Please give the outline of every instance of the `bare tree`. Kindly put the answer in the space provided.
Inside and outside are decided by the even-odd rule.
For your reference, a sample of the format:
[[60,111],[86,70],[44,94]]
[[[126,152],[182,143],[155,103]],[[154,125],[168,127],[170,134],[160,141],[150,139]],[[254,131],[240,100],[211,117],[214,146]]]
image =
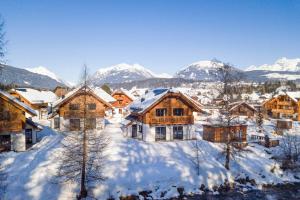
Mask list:
[[193,141],[192,145],[194,146],[192,147],[193,153],[191,158],[192,158],[191,160],[194,165],[198,176],[200,175],[200,169],[201,163],[203,156],[203,152],[199,141],[198,140],[194,140],[196,141]]
[[[0,162],[0,195],[0,200],[3,199],[4,199],[5,190],[6,184],[7,174],[5,173],[5,169],[2,164],[2,162]],[[0,154],[0,161],[1,161],[2,156]]]
[[287,169],[296,167],[297,163],[300,159],[300,137],[296,132],[298,131],[293,128],[293,130],[289,133],[287,133],[284,135],[280,145],[281,148],[283,153],[282,162],[282,167]]
[[63,181],[71,181],[80,183],[80,191],[76,199],[82,199],[88,196],[88,189],[89,184],[94,182],[103,181],[105,178],[103,174],[103,167],[105,160],[105,150],[109,142],[109,140],[103,133],[96,130],[94,126],[92,128],[88,120],[89,114],[87,109],[88,105],[87,102],[87,98],[90,94],[90,90],[88,78],[87,68],[88,67],[84,66],[83,75],[83,81],[80,92],[83,96],[83,118],[82,116],[83,125],[80,131],[66,133],[65,137],[62,141],[63,150],[59,156],[59,163],[58,176],[62,178]]
[[219,67],[218,70],[218,79],[220,83],[218,90],[219,90],[220,96],[223,100],[223,103],[219,110],[221,114],[220,117],[220,121],[224,128],[224,133],[226,136],[225,159],[225,163],[224,165],[227,170],[231,169],[230,168],[230,164],[231,156],[233,154],[232,147],[235,138],[234,137],[233,138],[231,133],[230,128],[237,117],[237,116],[233,115],[230,109],[230,104],[234,102],[236,100],[240,93],[239,89],[240,87],[242,77],[242,73],[233,67],[229,64],[223,64],[223,66]]
[[1,78],[3,68],[3,64],[2,66],[4,56],[5,54],[5,48],[6,42],[5,38],[4,25],[4,21],[0,13],[0,76]]

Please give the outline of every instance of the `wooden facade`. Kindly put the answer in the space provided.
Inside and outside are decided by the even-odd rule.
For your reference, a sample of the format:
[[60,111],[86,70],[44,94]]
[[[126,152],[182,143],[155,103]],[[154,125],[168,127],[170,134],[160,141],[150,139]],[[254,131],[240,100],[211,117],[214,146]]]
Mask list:
[[58,86],[52,91],[59,97],[65,96],[68,92],[70,90],[66,87]]
[[[196,138],[192,131],[194,120],[193,112],[203,112],[199,106],[194,100],[179,92],[165,92],[160,98],[153,100],[153,103],[145,106],[142,110],[138,109],[131,108],[131,114],[126,118],[132,122],[130,123],[131,129],[129,135],[148,141],[174,140],[179,139],[179,140],[192,139]],[[142,106],[143,102],[147,102],[147,97],[144,97],[139,100]]]
[[[141,115],[139,117],[140,121],[146,124],[156,125],[189,124],[194,124],[194,120],[193,111],[200,111],[195,109],[195,106],[194,106],[185,99],[184,99],[182,95],[178,94],[167,94],[166,96],[154,105]],[[167,112],[162,116],[157,116],[157,110],[166,110],[162,112]],[[174,111],[177,109],[179,111]]]
[[37,100],[38,101],[33,101],[33,102],[28,99],[27,99],[16,90],[11,90],[9,94],[15,97],[20,101],[23,103],[24,103],[33,109],[37,111],[38,111],[38,115],[39,119],[47,119],[49,105],[48,105],[50,102],[41,101]]
[[[246,142],[247,140],[247,125],[243,125],[242,124],[238,125],[233,125],[229,127],[225,127],[221,125],[203,125],[203,139],[209,141],[219,143],[226,143],[229,136],[230,141],[241,143],[242,142]],[[230,133],[229,135],[227,134]]]
[[230,104],[230,111],[232,115],[240,116],[253,117],[254,117],[257,111],[256,110],[256,109],[245,102],[236,102],[238,103],[234,103]]
[[284,119],[290,119],[298,121],[300,121],[300,101],[299,99],[295,99],[286,94],[284,95],[279,95],[270,99],[263,103],[263,107],[268,116],[279,119],[281,118]]
[[122,90],[118,90],[112,93],[112,97],[116,99],[116,100],[112,105],[113,107],[118,108],[123,108],[127,106],[132,102],[133,102],[133,99],[123,91]]
[[[81,88],[68,97],[62,99],[59,103],[54,106],[53,111],[51,115],[52,121],[52,127],[64,131],[80,130],[83,125],[83,119],[85,115],[87,120],[93,129],[103,128],[104,124],[104,119],[106,110],[112,109],[112,105],[108,103],[95,94],[92,90],[86,92]],[[85,103],[86,101],[86,110],[85,107]],[[76,128],[73,127],[76,126]]]
[[22,151],[26,149],[26,140],[25,133],[28,125],[28,121],[25,115],[27,113],[32,116],[36,116],[36,113],[26,105],[19,101],[14,97],[4,92],[0,91],[0,152],[2,151],[9,150]]

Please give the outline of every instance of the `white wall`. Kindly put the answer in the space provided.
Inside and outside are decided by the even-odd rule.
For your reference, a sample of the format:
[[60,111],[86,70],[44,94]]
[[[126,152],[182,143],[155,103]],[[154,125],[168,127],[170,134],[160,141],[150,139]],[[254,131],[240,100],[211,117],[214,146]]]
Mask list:
[[24,151],[26,150],[26,146],[25,131],[24,131],[20,133],[14,133],[10,134],[11,136],[11,150],[19,152],[17,151]]

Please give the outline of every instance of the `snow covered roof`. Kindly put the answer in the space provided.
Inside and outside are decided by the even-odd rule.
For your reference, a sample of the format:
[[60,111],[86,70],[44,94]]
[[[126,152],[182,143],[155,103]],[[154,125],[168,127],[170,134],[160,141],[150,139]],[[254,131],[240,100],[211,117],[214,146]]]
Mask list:
[[25,110],[25,111],[33,116],[36,116],[37,115],[35,110],[34,110],[29,106],[24,103],[19,101],[16,97],[13,96],[8,93],[1,90],[0,91],[0,96],[4,96],[6,98],[14,104],[20,107]]
[[145,95],[138,99],[133,102],[132,103],[129,107],[129,109],[133,112],[142,114],[143,113],[149,108],[154,105],[162,99],[164,98],[164,96],[170,93],[174,93],[179,94],[194,106],[195,109],[200,112],[204,112],[200,107],[200,103],[197,102],[190,97],[186,94],[176,89],[170,88],[172,89],[158,88],[160,89],[156,89],[148,91]]
[[[282,92],[280,92],[276,95],[273,97],[276,98],[280,96],[285,95],[286,95],[290,97],[294,102],[298,102],[300,99],[300,91],[286,92],[280,91]],[[274,98],[270,98],[271,99],[266,100],[263,104],[267,103],[268,102]]]
[[[112,96],[107,93],[102,89],[98,87],[93,88],[89,87],[87,87],[91,90],[88,90],[94,94],[105,103],[110,107],[113,107],[110,104],[110,102],[112,102],[116,101]],[[79,86],[68,93],[63,97],[59,98],[58,100],[53,103],[53,107],[56,107],[67,101],[68,99],[74,95],[80,90],[82,90],[83,86]]]
[[254,108],[254,107],[247,103],[242,101],[243,102],[236,102],[232,103],[228,106],[230,106],[230,111],[234,110],[236,108],[241,105],[244,105],[255,111],[257,110]]
[[137,98],[131,94],[128,90],[122,88],[117,90],[116,90],[111,94],[114,95],[116,93],[122,93],[129,97],[131,100],[135,100]]
[[92,89],[95,94],[96,94],[105,101],[111,103],[111,102],[115,102],[117,100],[111,96],[111,95],[106,92],[100,87],[95,87]]
[[38,90],[30,88],[17,88],[13,90],[22,96],[26,99],[31,103],[33,104],[36,103],[50,103],[56,101],[58,97],[51,91]]

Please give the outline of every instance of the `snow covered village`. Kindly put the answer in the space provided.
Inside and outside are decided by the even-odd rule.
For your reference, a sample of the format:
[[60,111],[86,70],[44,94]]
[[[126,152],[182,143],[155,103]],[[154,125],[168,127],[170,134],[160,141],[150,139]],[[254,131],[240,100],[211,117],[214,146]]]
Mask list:
[[[142,2],[130,1],[126,4],[111,2],[86,3],[79,1],[73,4],[64,2],[57,3],[29,1],[31,6],[25,4],[20,1],[0,2],[0,200],[67,200],[71,199],[132,200],[164,199],[168,200],[225,199],[237,200],[244,199],[258,200],[263,199],[300,199],[300,69],[299,40],[295,41],[295,46],[284,42],[268,47],[265,51],[256,49],[260,44],[246,44],[248,60],[240,50],[245,47],[232,45],[228,51],[220,46],[205,46],[206,41],[226,40],[209,29],[202,32],[204,26],[214,27],[205,21],[199,21],[203,26],[184,34],[186,43],[181,44],[180,33],[169,37],[169,31],[163,27],[157,28],[157,24],[163,24],[173,30],[187,26],[195,26],[193,12],[200,8],[204,10],[203,17],[213,16],[204,9],[217,9],[225,19],[213,23],[221,25],[230,21],[238,22],[237,16],[246,21],[255,11],[259,16],[262,8],[269,8],[269,16],[263,19],[267,23],[275,13],[281,13],[289,39],[300,36],[300,28],[289,30],[289,23],[297,20],[292,16],[300,14],[300,4],[280,1],[270,4],[263,1],[246,2],[236,5],[246,13],[235,13],[231,16],[225,16],[219,8],[236,9],[234,5],[205,1],[184,3]],[[72,10],[87,15],[77,19],[80,26],[86,27],[85,32],[75,33]],[[137,12],[141,18],[131,14],[110,13],[115,9],[120,12],[124,9]],[[147,34],[156,34],[156,28],[165,40],[158,42]],[[252,27],[255,34],[247,37],[256,40],[263,37],[261,32]],[[23,18],[28,29],[22,29],[31,37],[19,35]],[[54,22],[61,26],[60,32],[49,31]],[[202,36],[204,48],[192,45]],[[122,26],[124,35],[115,35],[117,25]],[[53,12],[65,17],[63,21],[53,18]],[[284,5],[292,11],[288,15],[280,9]],[[132,33],[131,26],[140,28],[138,35]],[[238,42],[240,35],[227,39],[231,42]],[[79,38],[82,34],[90,35],[85,41]],[[83,52],[74,47],[75,38]],[[164,48],[168,49],[173,56],[168,57]],[[226,34],[233,33],[232,29],[224,29]],[[57,67],[43,67],[53,63]],[[140,21],[150,26],[140,26]],[[167,43],[176,38],[177,43]],[[143,63],[143,57],[147,67],[136,62]],[[186,15],[178,16],[179,10]],[[282,40],[284,32],[278,35]],[[42,26],[33,31],[32,27]],[[20,10],[17,15],[16,4]],[[258,56],[260,52],[265,60]],[[154,43],[158,48],[151,48]],[[181,51],[182,47],[188,54]],[[65,53],[69,50],[74,54]],[[130,45],[125,45],[130,39]]]

